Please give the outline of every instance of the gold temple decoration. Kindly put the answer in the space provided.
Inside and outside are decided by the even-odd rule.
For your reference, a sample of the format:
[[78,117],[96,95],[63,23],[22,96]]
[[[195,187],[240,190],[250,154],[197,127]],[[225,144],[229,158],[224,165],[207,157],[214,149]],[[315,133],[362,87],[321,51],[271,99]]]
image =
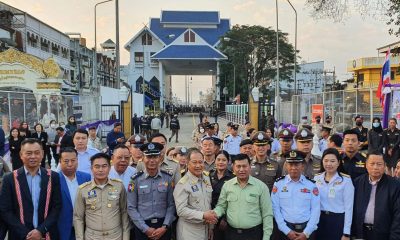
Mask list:
[[60,69],[58,65],[54,59],[50,58],[44,61],[32,55],[24,53],[12,48],[5,51],[0,53],[0,63],[19,63],[24,65],[32,69],[41,75],[50,78],[58,78],[60,74]]

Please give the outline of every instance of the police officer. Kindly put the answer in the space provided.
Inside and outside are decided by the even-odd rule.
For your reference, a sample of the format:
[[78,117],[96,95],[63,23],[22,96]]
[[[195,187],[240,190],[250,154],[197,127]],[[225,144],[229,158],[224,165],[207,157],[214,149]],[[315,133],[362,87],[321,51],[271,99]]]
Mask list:
[[[161,133],[156,133],[151,136],[148,140],[148,142],[159,143],[163,145],[164,147],[161,151],[160,156],[161,154],[162,159],[161,166],[160,164],[160,169],[165,171],[173,175],[174,182],[178,182],[180,178],[180,169],[179,165],[175,160],[171,159],[170,159],[166,156],[167,144],[167,140],[165,136]],[[136,168],[137,172],[144,170],[144,167],[143,162],[139,162]]]
[[323,153],[328,147],[328,139],[330,135],[331,129],[329,126],[323,125],[321,131],[320,135],[321,137],[319,141],[319,145],[318,146],[321,153]]
[[337,133],[336,127],[335,126],[333,122],[332,121],[332,116],[328,115],[327,115],[325,119],[325,125],[330,127],[331,129],[331,134],[333,134]]
[[148,115],[144,115],[146,116],[142,117],[140,125],[141,127],[142,133],[141,131],[142,135],[143,135],[148,139],[150,137],[151,123],[150,117]]
[[201,143],[201,151],[204,157],[205,162],[204,163],[204,170],[208,172],[215,168],[215,152],[216,150],[214,138],[206,136],[202,138]]
[[74,208],[74,212],[73,221],[77,240],[119,239],[128,240],[130,235],[129,220],[127,212],[127,205],[126,192],[120,179],[112,179],[108,178],[109,173],[111,168],[110,164],[111,158],[106,154],[102,153],[98,153],[90,157],[93,180],[81,185],[78,190]]
[[385,149],[384,159],[389,173],[389,175],[393,176],[395,166],[396,166],[399,157],[400,131],[396,126],[397,125],[397,121],[394,117],[389,120],[389,127],[383,131],[383,145]]
[[321,132],[322,128],[321,117],[322,116],[318,115],[315,118],[315,122],[314,122],[311,124],[312,128],[312,133],[318,137],[319,139],[321,136]]
[[363,127],[363,118],[359,115],[358,115],[354,118],[356,127],[351,130],[353,130],[358,133],[359,137],[360,146],[359,149],[361,151],[366,151],[368,148],[368,128]]
[[242,137],[238,135],[238,131],[239,125],[237,124],[233,124],[231,127],[231,129],[230,134],[225,137],[224,142],[223,149],[229,153],[231,155],[235,155],[240,153],[240,143],[242,139]]
[[280,232],[280,240],[290,240],[297,239],[301,240],[310,239],[314,239],[313,232],[316,230],[320,215],[320,200],[319,191],[314,182],[302,174],[305,167],[305,161],[303,153],[296,150],[291,150],[286,156],[286,163],[285,165],[288,175],[277,179],[274,185],[271,196],[274,215],[276,221]]
[[[313,139],[314,135],[309,129],[305,128],[303,128],[303,129],[297,132],[295,136],[296,143],[297,147],[297,150],[301,152],[305,155],[305,162],[303,175],[310,178],[310,179],[314,178],[315,174],[319,173],[320,171],[321,162],[321,158],[315,155],[311,154],[311,152],[313,145]],[[287,174],[286,169],[285,167],[284,170],[284,174]]]
[[271,191],[274,183],[277,178],[281,176],[282,170],[277,161],[273,159],[268,156],[268,151],[270,150],[270,146],[271,142],[270,139],[265,132],[259,131],[254,133],[251,137],[253,144],[253,148],[255,155],[251,163],[251,175],[265,183],[268,187],[270,192]]
[[240,153],[248,155],[250,159],[252,159],[254,155],[253,144],[252,140],[250,139],[245,139],[241,141],[240,146]]
[[126,145],[129,149],[131,154],[131,158],[130,165],[135,168],[136,168],[139,162],[142,161],[143,157],[143,154],[140,148],[145,142],[146,140],[144,136],[140,134],[136,134],[134,135],[133,135],[127,140]]
[[170,138],[169,137],[169,142],[171,142],[171,140],[175,135],[175,141],[176,143],[180,142],[178,140],[178,136],[180,128],[180,124],[178,119],[178,115],[176,113],[172,119],[171,118],[170,124],[170,128],[172,132],[172,134]]
[[160,154],[163,147],[160,143],[147,143],[140,148],[144,153],[144,157],[143,162],[146,168],[132,177],[128,187],[128,213],[135,226],[135,234],[136,240],[158,239],[165,240],[171,239],[171,234],[170,227],[175,218],[175,206],[173,198],[173,189],[174,185],[172,175],[164,171],[159,169],[161,158]]
[[190,149],[188,153],[189,158],[188,167],[188,172],[180,180],[176,186],[174,192],[174,197],[176,206],[177,214],[179,217],[177,227],[177,240],[187,240],[191,239],[202,240],[208,240],[209,236],[209,232],[213,224],[217,223],[217,216],[211,210],[211,202],[212,188],[209,176],[204,171],[204,162],[202,153],[197,149]]
[[367,173],[365,166],[366,160],[366,154],[360,154],[358,150],[359,144],[359,136],[358,132],[353,129],[344,131],[343,136],[343,152],[342,156],[343,166],[343,172],[351,176],[352,180],[365,173]]
[[272,155],[278,162],[282,167],[282,169],[285,162],[285,154],[287,154],[292,148],[294,135],[293,132],[286,128],[285,128],[281,130],[278,135],[280,146],[280,151]]

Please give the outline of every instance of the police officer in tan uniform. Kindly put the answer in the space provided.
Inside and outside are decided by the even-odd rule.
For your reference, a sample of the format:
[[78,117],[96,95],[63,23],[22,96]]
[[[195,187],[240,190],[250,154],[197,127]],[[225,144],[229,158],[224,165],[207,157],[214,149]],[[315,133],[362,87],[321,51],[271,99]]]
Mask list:
[[130,234],[130,229],[127,211],[127,199],[126,192],[121,180],[113,179],[108,178],[109,172],[111,168],[110,163],[111,159],[107,154],[101,153],[97,153],[91,157],[91,168],[94,179],[80,186],[77,195],[74,208],[73,221],[77,240],[112,240],[129,240]]
[[217,220],[217,216],[211,210],[212,187],[208,173],[204,172],[204,161],[202,153],[197,149],[190,149],[188,153],[189,158],[188,165],[188,171],[180,180],[176,186],[174,192],[174,196],[177,213],[179,217],[176,231],[177,233],[177,240],[208,240],[212,233],[211,229],[213,224],[216,224]]
[[284,129],[283,129],[279,132],[278,137],[280,145],[280,151],[273,154],[273,159],[274,157],[282,167],[283,169],[283,164],[285,163],[286,157],[285,159],[285,154],[289,153],[291,149],[292,148],[294,135],[293,132],[286,128]]
[[[303,175],[311,179],[313,179],[315,175],[315,174],[320,173],[321,167],[321,158],[315,155],[311,154],[311,152],[313,145],[313,139],[314,135],[309,129],[305,128],[302,129],[296,133],[295,138],[296,142],[297,150],[301,152],[306,156],[305,159]],[[287,175],[286,168],[285,166],[284,169],[284,175]]]
[[277,178],[281,176],[282,170],[280,166],[276,160],[269,157],[268,152],[270,149],[271,140],[266,133],[262,131],[254,132],[251,138],[253,144],[253,148],[255,155],[252,160],[251,167],[251,175],[265,183],[268,187],[271,192],[274,183]]

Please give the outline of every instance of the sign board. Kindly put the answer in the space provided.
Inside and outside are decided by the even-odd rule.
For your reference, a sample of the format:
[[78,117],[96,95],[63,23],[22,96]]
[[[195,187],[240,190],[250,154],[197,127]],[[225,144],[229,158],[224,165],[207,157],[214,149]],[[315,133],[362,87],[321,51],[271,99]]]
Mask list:
[[312,112],[311,110],[312,116],[312,123],[315,123],[315,117],[320,115],[321,119],[325,119],[324,118],[323,114],[324,106],[323,104],[312,104]]

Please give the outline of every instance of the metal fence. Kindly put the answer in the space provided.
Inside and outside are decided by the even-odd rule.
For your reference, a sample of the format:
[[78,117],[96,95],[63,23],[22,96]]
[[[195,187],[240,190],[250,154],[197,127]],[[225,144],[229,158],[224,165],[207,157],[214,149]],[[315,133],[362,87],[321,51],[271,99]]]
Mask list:
[[[364,119],[365,126],[370,126],[373,117],[378,117],[382,118],[383,112],[378,99],[376,96],[377,87],[376,86],[365,88],[356,88],[348,90],[334,91],[321,93],[298,95],[293,96],[291,101],[281,102],[280,122],[288,123],[299,124],[302,116],[307,116],[310,121],[312,117],[312,108],[313,104],[324,104],[324,114],[323,118],[328,115],[332,116],[337,131],[342,132],[345,130],[353,127],[354,119],[356,115],[361,115]],[[227,119],[232,122],[243,123],[248,108],[247,104],[242,104],[240,105],[226,105],[226,111]]]
[[[376,96],[377,87],[372,87],[368,88],[360,88],[348,90],[336,91],[313,94],[297,95],[293,96],[291,101],[292,109],[292,116],[291,123],[298,124],[302,116],[307,116],[310,120],[312,116],[312,104],[323,104],[324,108],[324,117],[328,115],[332,116],[334,124],[339,132],[341,132],[352,127],[354,122],[354,117],[358,115],[362,116],[364,120],[365,126],[369,126],[373,117],[382,117],[383,112],[378,99]],[[286,115],[281,113],[281,116]]]

